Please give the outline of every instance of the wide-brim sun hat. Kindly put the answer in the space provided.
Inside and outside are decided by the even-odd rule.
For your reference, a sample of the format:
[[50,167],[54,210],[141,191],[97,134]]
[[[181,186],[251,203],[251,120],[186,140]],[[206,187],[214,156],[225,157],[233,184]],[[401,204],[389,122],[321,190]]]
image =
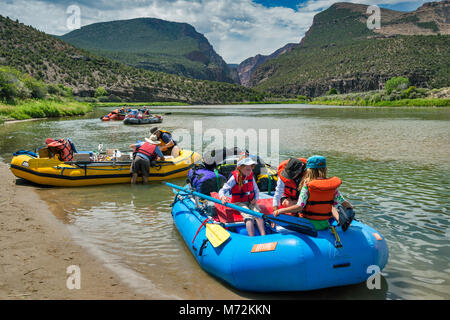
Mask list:
[[313,156],[312,156],[307,159],[307,163],[306,167],[315,169],[326,168],[326,158],[322,156],[315,155]]
[[294,179],[297,175],[302,173],[304,169],[304,163],[298,159],[294,158],[289,159],[289,160],[281,174],[284,178],[290,179]]
[[150,129],[150,134],[154,134],[158,131],[160,130],[156,127],[154,127]]
[[243,159],[242,159],[236,163],[238,167],[244,165],[255,165],[257,162],[253,159],[251,157],[247,157]]

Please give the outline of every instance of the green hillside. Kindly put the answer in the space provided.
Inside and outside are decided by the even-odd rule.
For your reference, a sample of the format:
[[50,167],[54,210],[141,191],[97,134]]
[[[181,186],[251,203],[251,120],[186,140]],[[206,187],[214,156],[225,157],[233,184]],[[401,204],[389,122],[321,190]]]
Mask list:
[[406,76],[412,85],[419,87],[436,88],[450,86],[450,36],[438,34],[426,35],[432,32],[427,23],[411,18],[412,14],[408,12],[407,22],[417,28],[419,34],[410,35],[402,30],[416,30],[399,22],[405,14],[391,10],[381,10],[382,21],[389,27],[389,35],[369,30],[366,25],[367,17],[366,10],[367,6],[347,3],[339,3],[316,15],[310,30],[306,33],[299,46],[290,52],[259,66],[251,75],[250,86],[277,94],[295,96],[299,94],[313,97],[321,95],[334,88],[341,93],[347,93],[381,89],[387,80],[395,76]]
[[0,65],[10,66],[33,77],[46,83],[60,84],[72,88],[74,96],[83,97],[94,97],[98,87],[106,88],[107,96],[103,97],[106,101],[177,101],[191,103],[217,103],[255,101],[264,99],[264,94],[237,85],[220,82],[204,81],[191,79],[184,77],[134,68],[112,60],[97,56],[87,51],[75,47],[65,42],[16,21],[0,16]]
[[119,61],[137,67],[149,70],[181,75],[198,79],[233,82],[232,76],[228,67],[221,57],[217,54],[204,36],[199,33],[189,24],[172,22],[151,18],[139,18],[135,19],[106,22],[92,24],[73,31],[59,38],[80,48],[88,50],[98,55]]

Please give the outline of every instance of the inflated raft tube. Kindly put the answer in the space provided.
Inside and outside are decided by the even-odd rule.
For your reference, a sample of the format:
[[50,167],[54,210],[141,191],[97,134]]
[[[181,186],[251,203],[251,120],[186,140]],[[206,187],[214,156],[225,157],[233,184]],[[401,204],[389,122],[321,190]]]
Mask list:
[[161,123],[163,119],[161,118],[163,117],[154,117],[150,118],[143,119],[133,118],[124,118],[126,119],[122,122],[125,124],[135,125],[138,124],[146,124]]
[[[123,162],[115,161],[96,162],[84,161],[63,162],[53,158],[38,158],[25,154],[20,154],[12,158],[10,165],[10,169],[15,176],[37,184],[51,186],[72,187],[107,184],[126,183],[130,183],[131,179],[130,169],[131,161],[127,161]],[[150,167],[149,176],[149,181],[158,181],[183,177],[187,176],[189,170],[197,162],[201,161],[201,157],[198,153],[188,150],[181,150],[178,157],[165,161],[156,161],[154,166]],[[137,181],[143,181],[140,176]]]
[[[192,254],[204,270],[240,290],[259,292],[290,291],[303,291],[356,284],[366,281],[372,274],[374,266],[382,270],[388,262],[388,248],[385,240],[378,231],[363,223],[354,220],[345,233],[339,226],[334,227],[339,236],[342,247],[336,247],[336,239],[330,230],[318,231],[315,237],[278,227],[272,229],[266,224],[267,235],[248,237],[244,223],[221,224],[228,229],[230,236],[227,241],[215,248],[209,241],[204,227],[199,228],[208,216],[201,210],[196,208],[195,202],[187,193],[174,191],[176,195],[172,209],[172,216],[176,226]],[[258,234],[256,226],[254,231]]]

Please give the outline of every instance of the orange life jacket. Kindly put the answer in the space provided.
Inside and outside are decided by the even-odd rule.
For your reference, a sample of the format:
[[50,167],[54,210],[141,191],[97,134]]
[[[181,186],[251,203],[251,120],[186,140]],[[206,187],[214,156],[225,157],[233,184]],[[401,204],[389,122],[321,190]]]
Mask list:
[[48,138],[46,141],[47,146],[56,149],[57,152],[61,161],[72,161],[73,159],[73,150],[71,144],[63,139],[53,140],[55,139]]
[[336,189],[341,185],[342,181],[337,177],[333,177],[326,179],[317,179],[307,183],[309,194],[306,206],[300,214],[300,216],[313,220],[327,220],[332,217],[331,208],[332,210],[333,201]]
[[146,142],[136,149],[135,154],[137,153],[141,153],[149,157],[150,161],[151,161],[157,157],[156,152],[155,153],[156,146],[147,142]]
[[231,199],[231,203],[242,202],[250,202],[254,199],[255,195],[254,193],[253,176],[253,172],[248,176],[247,176],[243,182],[243,183],[242,187],[239,187],[238,180],[239,176],[239,172],[240,171],[236,170],[232,172],[236,182],[236,184],[231,190],[232,197]]
[[[282,161],[278,167],[278,177],[282,180],[285,185],[283,197],[286,197],[291,199],[298,200],[299,196],[300,193],[298,189],[298,184],[293,179],[289,179],[282,176],[281,174],[286,166],[289,160],[290,159]],[[307,163],[307,159],[303,158],[297,158],[305,164]],[[299,182],[302,181],[300,177]]]

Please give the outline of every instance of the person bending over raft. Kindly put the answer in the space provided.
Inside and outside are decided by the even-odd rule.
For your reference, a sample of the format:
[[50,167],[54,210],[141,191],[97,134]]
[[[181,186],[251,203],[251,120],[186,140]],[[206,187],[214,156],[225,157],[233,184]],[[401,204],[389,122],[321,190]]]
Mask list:
[[174,158],[179,156],[180,150],[178,146],[176,141],[172,139],[172,136],[170,132],[164,130],[160,130],[156,127],[155,127],[150,130],[152,137],[156,137],[157,140],[159,140],[159,145],[158,145],[160,149],[164,154],[173,156]]
[[[300,192],[299,187],[301,181],[305,170],[307,160],[303,158],[291,158],[280,163],[278,167],[278,179],[276,188],[273,200],[273,211],[278,210],[280,205],[285,208],[290,207],[296,204],[298,200]],[[286,212],[285,214],[294,216],[298,216],[298,212]]]
[[[232,173],[228,181],[223,186],[219,193],[220,198],[224,204],[227,199],[224,193],[231,194],[231,203],[255,211],[262,212],[257,204],[257,200],[259,199],[259,190],[256,182],[253,176],[253,168],[256,163],[254,160],[249,157],[241,157],[237,163],[237,168]],[[255,219],[260,235],[265,235],[264,220],[242,212],[240,212],[245,222],[246,228],[249,236],[255,236],[254,227],[254,221]]]
[[338,177],[327,178],[327,170],[325,157],[319,156],[313,156],[307,159],[306,170],[299,187],[300,191],[298,203],[290,207],[279,209],[274,212],[274,216],[288,212],[299,212],[300,217],[309,219],[317,230],[323,230],[329,227],[328,219],[334,217],[339,223],[339,215],[337,211],[332,209],[333,206],[341,205],[345,208],[353,208],[351,204],[339,193],[338,188],[342,182]]
[[148,180],[149,172],[151,161],[158,159],[164,161],[164,157],[162,153],[158,147],[159,141],[145,138],[146,142],[139,141],[135,144],[129,146],[134,150],[133,155],[133,160],[130,169],[132,176],[131,183],[133,186],[136,182],[139,172],[141,172],[143,177],[143,184],[147,184]]

